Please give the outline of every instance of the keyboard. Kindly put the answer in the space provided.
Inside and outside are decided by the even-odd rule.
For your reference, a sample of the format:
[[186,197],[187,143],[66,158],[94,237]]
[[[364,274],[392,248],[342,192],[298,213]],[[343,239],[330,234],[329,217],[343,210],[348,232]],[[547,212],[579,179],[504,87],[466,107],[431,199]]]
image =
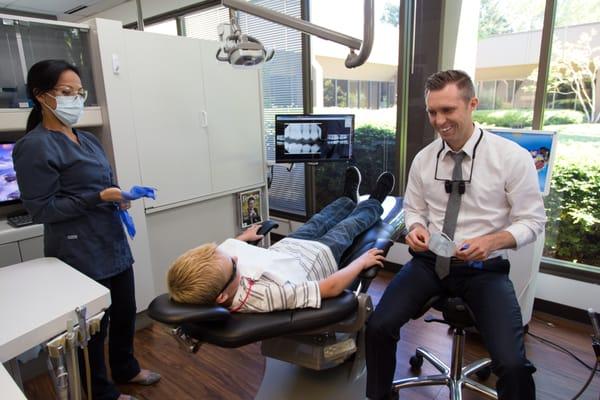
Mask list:
[[19,214],[21,215],[16,215],[7,217],[7,223],[12,226],[16,228],[29,225],[32,225],[33,223],[31,215],[27,214]]

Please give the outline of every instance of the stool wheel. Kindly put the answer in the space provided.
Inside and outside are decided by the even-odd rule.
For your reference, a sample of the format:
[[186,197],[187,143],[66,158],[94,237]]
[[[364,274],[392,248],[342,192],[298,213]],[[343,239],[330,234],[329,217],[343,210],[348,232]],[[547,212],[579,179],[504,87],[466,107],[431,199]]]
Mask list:
[[484,381],[488,379],[491,374],[491,368],[488,366],[477,371],[476,374],[479,380]]
[[409,361],[409,362],[413,371],[419,371],[423,364],[423,358],[420,354],[416,354],[412,356],[411,357]]

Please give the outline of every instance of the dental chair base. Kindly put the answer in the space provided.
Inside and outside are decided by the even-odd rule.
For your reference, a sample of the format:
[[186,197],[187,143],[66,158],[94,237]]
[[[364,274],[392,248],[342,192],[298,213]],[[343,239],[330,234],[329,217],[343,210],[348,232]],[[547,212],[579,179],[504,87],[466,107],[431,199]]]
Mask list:
[[320,371],[313,370],[270,358],[266,358],[265,374],[254,400],[273,400],[277,399],[298,400],[365,400],[366,382],[366,375],[364,365],[358,376],[352,376],[354,368],[353,363],[348,361],[336,367]]

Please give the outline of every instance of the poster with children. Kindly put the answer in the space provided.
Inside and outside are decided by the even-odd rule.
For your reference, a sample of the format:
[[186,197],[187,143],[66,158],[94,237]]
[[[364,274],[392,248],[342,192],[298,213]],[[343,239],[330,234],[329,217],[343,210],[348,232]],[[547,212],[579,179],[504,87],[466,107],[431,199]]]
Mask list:
[[547,195],[550,190],[550,184],[553,161],[556,151],[556,132],[545,131],[519,130],[493,128],[488,130],[493,133],[515,142],[525,149],[530,153],[537,172],[540,189],[543,195]]

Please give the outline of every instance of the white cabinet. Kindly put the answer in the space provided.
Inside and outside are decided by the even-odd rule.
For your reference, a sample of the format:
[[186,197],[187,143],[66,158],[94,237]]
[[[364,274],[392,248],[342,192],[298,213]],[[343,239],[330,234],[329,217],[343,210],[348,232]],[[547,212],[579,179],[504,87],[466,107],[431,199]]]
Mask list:
[[22,240],[18,242],[19,247],[21,255],[21,261],[27,261],[35,259],[44,257],[44,250],[43,252],[44,243],[43,236],[39,236],[31,238]]
[[21,258],[20,256],[18,244],[15,242],[11,242],[13,243],[8,243],[0,245],[0,267],[12,265],[21,262]]
[[126,45],[126,53],[123,57],[130,74],[131,105],[139,156],[141,181],[144,185],[157,187],[159,197],[148,205],[154,208],[202,199],[264,185],[265,166],[263,145],[260,73],[256,70],[240,70],[216,61],[215,56],[218,46],[216,42],[135,31],[123,30],[122,34]]
[[212,188],[213,192],[223,192],[249,186],[258,186],[264,183],[264,169],[262,135],[262,105],[258,94],[262,92],[260,84],[260,73],[254,69],[246,70],[236,69],[215,59],[218,46],[218,42],[202,41],[203,75],[210,147]]
[[14,228],[7,224],[5,220],[0,220],[0,267],[3,267],[34,259],[43,257],[43,225],[31,225],[19,228]]
[[[158,199],[151,204],[156,207],[181,201],[200,197],[211,193],[211,181],[209,147],[209,142],[207,134],[200,41],[187,38],[175,38],[165,35],[134,31],[125,31],[128,68],[135,72],[130,75],[130,81],[133,115],[140,159],[141,178],[144,185],[158,188],[159,192]],[[155,59],[156,55],[160,55],[160,61]]]

